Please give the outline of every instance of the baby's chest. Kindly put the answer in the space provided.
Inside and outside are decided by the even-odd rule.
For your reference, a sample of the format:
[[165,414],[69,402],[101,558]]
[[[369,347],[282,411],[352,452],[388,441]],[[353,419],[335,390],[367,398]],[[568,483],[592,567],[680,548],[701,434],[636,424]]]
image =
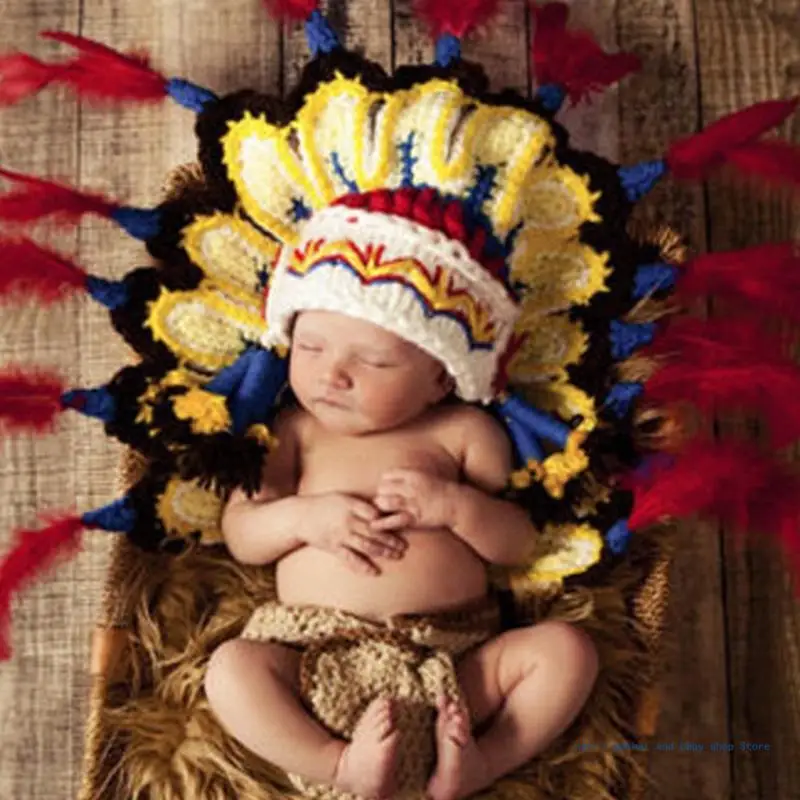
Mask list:
[[413,469],[450,480],[458,480],[460,470],[456,455],[450,452],[441,444],[416,440],[408,441],[388,438],[384,440],[358,440],[322,441],[308,446],[302,454],[300,479],[298,490],[300,494],[327,491],[340,491],[367,497],[374,496],[379,481],[384,472],[395,469]]

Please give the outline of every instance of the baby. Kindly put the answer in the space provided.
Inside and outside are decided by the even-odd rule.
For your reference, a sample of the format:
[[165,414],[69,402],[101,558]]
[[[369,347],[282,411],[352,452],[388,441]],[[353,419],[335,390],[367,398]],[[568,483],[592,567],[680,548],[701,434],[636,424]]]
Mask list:
[[[250,500],[240,491],[232,496],[223,514],[223,536],[232,555],[243,564],[276,564],[277,594],[281,604],[335,608],[379,623],[401,615],[469,607],[489,593],[486,564],[517,565],[525,563],[536,533],[523,509],[497,498],[512,468],[510,443],[501,425],[475,405],[443,403],[454,385],[441,363],[410,342],[372,323],[337,312],[315,310],[298,313],[293,326],[289,383],[300,405],[281,414],[275,424],[279,446],[266,463],[262,491]],[[472,795],[529,760],[569,726],[584,705],[595,682],[599,664],[593,643],[578,629],[564,623],[548,622],[504,632],[467,651],[457,662],[457,679],[467,708],[445,695],[439,698],[435,735],[437,756],[425,793],[434,800],[451,800]],[[368,705],[348,742],[333,736],[307,712],[299,697],[299,650],[281,644],[241,638],[223,644],[211,656],[205,684],[208,699],[221,724],[247,748],[286,771],[368,799],[393,796],[398,739],[392,701],[379,697]]]

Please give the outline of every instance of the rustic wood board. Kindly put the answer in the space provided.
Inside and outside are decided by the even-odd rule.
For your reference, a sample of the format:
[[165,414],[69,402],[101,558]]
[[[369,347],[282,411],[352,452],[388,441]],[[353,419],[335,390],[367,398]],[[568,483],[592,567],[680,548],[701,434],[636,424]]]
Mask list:
[[[75,797],[80,781],[85,723],[88,711],[90,637],[99,612],[111,538],[89,534],[82,557],[60,568],[50,581],[27,592],[14,609],[15,659],[0,668],[0,797],[39,800]],[[248,83],[273,92],[279,89],[280,33],[254,0],[191,0],[97,0],[91,3],[75,0],[14,3],[15,8],[0,15],[0,53],[15,48],[45,56],[69,51],[37,40],[38,30],[58,28],[97,39],[118,50],[148,48],[155,66],[168,75],[185,76],[222,94]],[[159,202],[163,181],[171,168],[196,157],[192,113],[169,102],[150,107],[82,108],[66,93],[51,89],[17,107],[0,110],[0,163],[10,168],[56,178],[108,194],[130,204],[146,206]],[[94,421],[67,416],[55,436],[31,443],[21,438],[5,445],[0,470],[3,504],[0,521],[0,549],[6,550],[11,529],[34,522],[36,509],[90,509],[113,499],[117,451]],[[0,362],[26,361],[56,366],[76,385],[102,385],[127,358],[127,351],[112,329],[102,308],[80,299],[47,312],[29,308],[20,313],[2,309]],[[149,260],[142,246],[107,222],[89,218],[76,230],[56,238],[61,247],[92,273],[115,278]]]
[[[729,531],[723,531],[724,599],[726,612],[730,741],[737,749],[731,761],[731,797],[740,800],[764,797],[787,798],[800,796],[800,768],[796,757],[800,749],[800,676],[797,659],[800,648],[800,617],[781,555],[751,536],[749,550],[734,552]],[[706,0],[697,4],[698,72],[702,89],[700,106],[701,122],[705,125],[734,110],[760,101],[796,96],[800,91],[800,4],[795,0],[766,0],[757,4],[744,0]],[[714,179],[708,186],[709,248],[723,250],[800,237],[800,204],[779,191],[750,188],[742,182]],[[743,417],[730,416],[720,421],[719,429],[723,435],[759,438],[769,453],[768,439]],[[800,118],[796,116],[780,133],[800,143]],[[750,748],[767,746],[769,750]]]
[[[778,559],[771,555],[734,556],[714,526],[694,524],[681,529],[682,549],[675,563],[664,672],[664,704],[655,741],[704,743],[707,751],[651,754],[650,766],[664,798],[702,800],[800,797],[800,776],[792,756],[798,752],[800,717],[798,686],[800,623]],[[644,71],[588,105],[561,112],[577,143],[625,163],[662,155],[668,142],[752,101],[798,93],[800,78],[800,2],[793,0],[582,0],[573,4],[573,22],[591,29],[605,46],[632,50],[643,57]],[[0,797],[48,798],[73,796],[77,787],[87,705],[89,637],[97,613],[107,557],[107,539],[87,536],[87,554],[60,569],[56,580],[30,590],[15,608],[16,659],[0,670]],[[277,93],[293,83],[308,55],[301,28],[292,25],[282,30],[265,16],[257,0],[94,0],[43,0],[6,10],[0,19],[0,52],[13,47],[46,55],[60,49],[35,39],[37,30],[57,27],[97,38],[118,49],[148,46],[158,69],[186,77],[221,93],[246,84]],[[80,107],[64,93],[52,91],[0,113],[0,163],[14,169],[62,178],[142,206],[155,201],[167,170],[194,157],[190,112],[171,106],[99,110]],[[68,419],[50,439],[32,442],[21,439],[2,445],[0,546],[5,547],[10,529],[33,521],[36,508],[93,507],[113,498],[111,470],[117,453],[91,421]],[[797,212],[785,199],[754,202],[749,192],[712,183],[708,189],[664,184],[642,209],[644,218],[669,222],[684,234],[692,250],[720,249],[797,235]],[[103,382],[125,355],[99,308],[74,301],[47,313],[30,307],[2,315],[0,358],[59,365],[71,380],[89,385]],[[421,24],[411,19],[411,0],[332,0],[323,6],[348,43],[386,67],[429,60],[434,49]],[[466,43],[464,56],[484,61],[495,86],[531,90],[528,47],[533,28],[524,0],[509,0],[489,35]],[[141,248],[104,222],[93,220],[52,240],[96,274],[114,278],[142,260]],[[771,753],[709,753],[712,741],[771,743]]]

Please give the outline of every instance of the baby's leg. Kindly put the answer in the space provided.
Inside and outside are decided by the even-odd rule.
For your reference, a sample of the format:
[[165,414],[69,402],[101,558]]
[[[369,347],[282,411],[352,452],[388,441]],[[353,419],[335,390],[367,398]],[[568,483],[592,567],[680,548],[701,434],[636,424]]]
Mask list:
[[467,654],[458,666],[459,683],[478,730],[488,721],[488,727],[474,740],[466,713],[452,703],[442,702],[437,723],[437,765],[428,787],[428,796],[434,800],[454,800],[480,791],[542,751],[573,722],[589,697],[598,674],[598,658],[594,645],[586,634],[570,624],[552,621],[506,632]]
[[266,643],[243,639],[234,639],[223,644],[212,654],[205,678],[205,689],[211,707],[223,727],[251,751],[287,772],[298,774],[313,782],[333,785],[361,796],[380,797],[390,793],[397,752],[397,733],[392,716],[391,704],[379,698],[370,704],[358,722],[350,744],[331,736],[303,707],[299,695],[298,671],[300,654],[277,643]]

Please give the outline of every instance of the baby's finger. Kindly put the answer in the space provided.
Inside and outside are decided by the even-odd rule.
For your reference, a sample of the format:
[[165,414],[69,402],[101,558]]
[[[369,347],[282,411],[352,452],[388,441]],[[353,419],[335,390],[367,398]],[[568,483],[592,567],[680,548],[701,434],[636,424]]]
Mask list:
[[400,538],[390,533],[372,531],[368,525],[364,524],[351,532],[350,537],[347,541],[347,545],[368,555],[375,556],[385,556],[389,557],[404,550],[406,545]]
[[380,514],[377,508],[372,503],[356,498],[351,498],[350,513],[359,519],[365,520],[368,522],[378,518]]
[[380,574],[380,570],[375,563],[361,553],[351,549],[347,546],[343,546],[340,550],[339,553],[344,559],[347,564],[353,571],[361,574],[374,575]]
[[413,516],[407,511],[402,511],[391,515],[375,520],[370,523],[370,527],[372,531],[388,531],[406,528],[413,524],[414,520]]
[[400,511],[404,509],[405,503],[405,498],[396,494],[380,494],[375,497],[374,503],[377,509],[384,512]]

